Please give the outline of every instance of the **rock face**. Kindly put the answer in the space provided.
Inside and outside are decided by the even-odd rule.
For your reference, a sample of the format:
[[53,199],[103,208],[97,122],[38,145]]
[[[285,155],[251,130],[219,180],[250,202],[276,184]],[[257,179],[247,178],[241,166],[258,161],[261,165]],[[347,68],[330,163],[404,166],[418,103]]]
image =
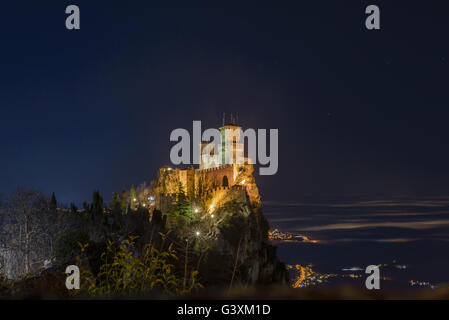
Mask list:
[[232,273],[231,278],[242,284],[271,284],[273,283],[284,284],[288,282],[288,275],[285,266],[279,259],[276,252],[276,248],[268,242],[268,223],[259,208],[252,208],[248,197],[246,203],[232,202],[226,203],[217,213],[219,220],[216,227],[216,235],[213,242],[222,256],[222,263],[232,268]]
[[[260,208],[260,197],[253,173],[253,165],[233,165],[218,169],[213,169],[206,172],[199,170],[183,173],[186,170],[173,169],[169,170],[165,168],[161,169],[154,192],[156,200],[156,208],[166,215],[168,226],[175,226],[179,217],[172,214],[179,196],[179,186],[181,185],[189,199],[193,216],[190,229],[183,228],[181,238],[189,240],[193,247],[192,249],[200,255],[207,251],[200,265],[200,275],[204,276],[203,282],[208,285],[229,284],[241,284],[245,285],[278,283],[283,284],[288,283],[288,274],[284,265],[277,256],[276,249],[268,240],[268,223]],[[217,185],[217,182],[232,174],[232,179],[227,178],[227,184]],[[192,183],[187,182],[183,177],[193,177]],[[202,184],[195,182],[203,179]],[[190,171],[195,169],[185,169]]]

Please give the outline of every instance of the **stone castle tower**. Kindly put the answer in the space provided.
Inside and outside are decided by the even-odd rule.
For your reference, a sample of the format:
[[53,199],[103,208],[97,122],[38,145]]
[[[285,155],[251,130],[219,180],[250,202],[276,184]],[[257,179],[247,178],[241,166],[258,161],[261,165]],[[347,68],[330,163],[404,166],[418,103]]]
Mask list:
[[243,164],[248,162],[244,155],[244,144],[241,138],[242,127],[232,124],[227,124],[219,128],[221,137],[221,144],[218,148],[218,154],[215,154],[214,146],[212,142],[202,142],[200,149],[200,162],[199,169],[202,170],[216,168],[229,164]]

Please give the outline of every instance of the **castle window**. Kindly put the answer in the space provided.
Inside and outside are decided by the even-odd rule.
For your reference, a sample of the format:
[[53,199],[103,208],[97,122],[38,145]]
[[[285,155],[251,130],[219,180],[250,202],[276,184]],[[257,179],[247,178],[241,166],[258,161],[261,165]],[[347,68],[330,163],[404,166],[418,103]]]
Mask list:
[[229,185],[227,176],[223,176],[222,186],[224,187],[228,187]]

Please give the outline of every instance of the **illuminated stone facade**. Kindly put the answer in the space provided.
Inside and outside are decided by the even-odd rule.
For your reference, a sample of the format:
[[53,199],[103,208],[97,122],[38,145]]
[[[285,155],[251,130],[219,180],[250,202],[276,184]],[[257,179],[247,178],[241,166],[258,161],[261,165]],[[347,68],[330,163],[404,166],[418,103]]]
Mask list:
[[204,198],[213,199],[224,198],[231,188],[248,196],[252,207],[260,207],[260,198],[253,174],[253,165],[249,163],[248,159],[244,157],[244,146],[240,139],[241,127],[234,125],[224,125],[220,129],[222,139],[218,154],[215,154],[212,147],[208,148],[212,151],[206,155],[204,152],[209,143],[202,143],[201,148],[201,155],[199,169],[189,168],[183,169],[164,167],[160,169],[158,178],[155,189],[156,199],[156,208],[161,209],[166,207],[165,203],[171,203],[170,198],[179,191],[179,185],[181,185],[183,190],[188,197],[192,199],[197,198]]

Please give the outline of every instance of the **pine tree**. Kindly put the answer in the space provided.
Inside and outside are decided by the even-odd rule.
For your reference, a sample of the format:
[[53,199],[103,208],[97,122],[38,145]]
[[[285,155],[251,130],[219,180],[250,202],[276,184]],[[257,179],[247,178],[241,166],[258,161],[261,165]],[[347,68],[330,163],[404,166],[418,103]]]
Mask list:
[[130,198],[131,208],[135,208],[137,205],[137,198],[135,189],[133,185],[132,184],[130,191]]
[[54,192],[53,192],[51,196],[51,199],[49,205],[50,211],[55,212],[57,208],[57,202]]
[[121,215],[123,214],[122,209],[122,200],[120,196],[116,191],[115,193],[114,191],[113,196],[110,206],[109,206],[111,210],[113,216],[117,218]]
[[94,191],[93,196],[93,200],[92,207],[91,211],[94,216],[99,216],[103,215],[103,200],[101,196],[100,195],[99,191]]
[[70,205],[70,211],[75,214],[78,212],[78,209],[74,203],[72,202]]
[[111,205],[110,203],[110,208],[113,209],[117,207],[120,209],[121,205],[121,201],[120,196],[117,192],[114,192],[112,198]]
[[128,195],[126,191],[124,190],[122,190],[121,197],[120,196],[121,202],[121,206],[120,204],[121,209],[121,213],[124,215],[126,215],[128,211],[128,203],[127,198],[128,200]]
[[178,191],[176,195],[176,204],[173,213],[176,216],[182,216],[190,218],[192,218],[192,209],[191,204],[188,198],[185,193],[181,183],[179,181],[178,186]]

